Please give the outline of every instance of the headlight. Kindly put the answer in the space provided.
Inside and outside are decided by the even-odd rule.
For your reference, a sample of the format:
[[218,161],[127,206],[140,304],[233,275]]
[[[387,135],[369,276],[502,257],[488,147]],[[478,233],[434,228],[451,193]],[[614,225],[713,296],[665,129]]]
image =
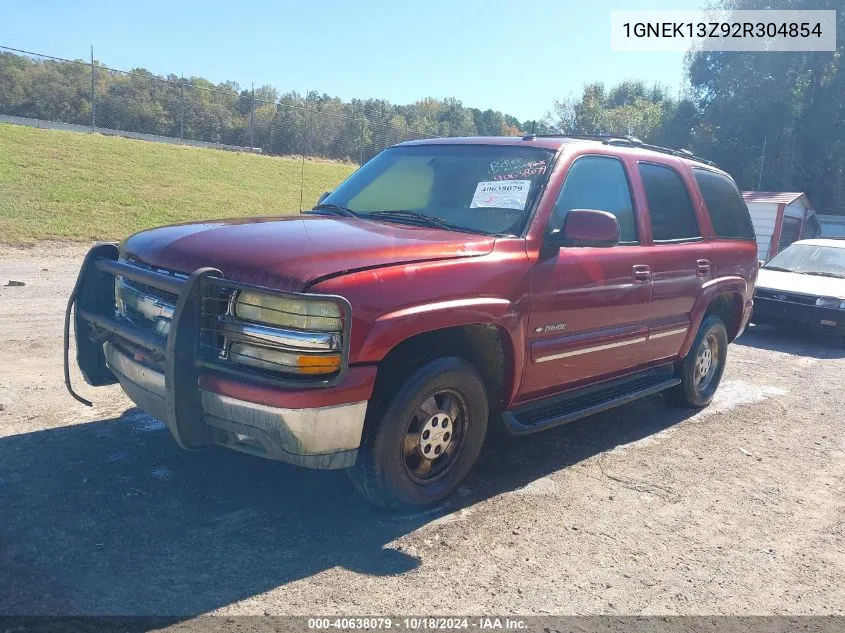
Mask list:
[[341,336],[343,325],[340,306],[331,300],[289,298],[241,289],[233,298],[232,314],[220,319],[226,343],[223,356],[232,362],[268,371],[312,376],[333,374],[339,372],[342,365]]
[[330,332],[338,332],[342,330],[342,324],[339,305],[326,301],[313,301],[293,299],[247,291],[240,291],[235,298],[234,313],[238,318],[259,323],[303,330]]
[[820,307],[845,310],[845,300],[840,299],[836,298],[820,297],[816,299],[815,305]]

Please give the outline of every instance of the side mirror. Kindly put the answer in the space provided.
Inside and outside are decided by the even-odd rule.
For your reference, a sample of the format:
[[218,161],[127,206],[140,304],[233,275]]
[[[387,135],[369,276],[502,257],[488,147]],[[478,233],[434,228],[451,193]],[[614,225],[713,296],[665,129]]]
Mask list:
[[324,191],[319,197],[317,203],[318,204],[322,203],[332,192],[330,191]]
[[566,215],[562,229],[553,231],[546,236],[548,245],[556,248],[565,247],[612,247],[620,242],[620,228],[617,218],[609,212],[589,209],[573,209]]
[[758,268],[762,268],[764,266],[765,262],[764,260],[758,260]]

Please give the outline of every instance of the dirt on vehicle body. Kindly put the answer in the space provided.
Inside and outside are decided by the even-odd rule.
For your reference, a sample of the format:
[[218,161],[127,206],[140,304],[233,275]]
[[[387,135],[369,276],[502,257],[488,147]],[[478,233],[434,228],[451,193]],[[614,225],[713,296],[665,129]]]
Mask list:
[[490,425],[519,436],[543,430],[664,390],[671,402],[695,409],[711,402],[724,370],[728,345],[747,324],[757,267],[756,246],[747,208],[729,176],[692,156],[626,139],[525,138],[446,139],[410,142],[388,149],[358,170],[305,216],[197,223],[143,231],[118,245],[99,244],[87,255],[73,298],[78,364],[90,385],[119,383],[140,407],[164,421],[182,448],[200,448],[213,444],[314,468],[348,468],[357,487],[372,501],[386,506],[435,504],[454,492],[477,459]]
[[[445,506],[390,515],[362,503],[342,472],[307,470],[214,447],[193,453],[177,449],[165,425],[134,408],[118,386],[91,388],[71,366],[74,386],[95,404],[92,409],[69,400],[61,381],[61,325],[67,298],[87,248],[77,244],[51,243],[28,248],[7,247],[0,254],[0,467],[0,585],[0,612],[4,615],[253,615],[387,615],[442,612],[446,594],[449,613],[475,615],[841,615],[845,597],[845,442],[842,435],[844,349],[826,341],[751,327],[731,346],[723,380],[710,407],[696,411],[668,408],[659,394],[540,434],[488,443],[474,470]],[[2,287],[6,278],[26,283],[20,287]]]

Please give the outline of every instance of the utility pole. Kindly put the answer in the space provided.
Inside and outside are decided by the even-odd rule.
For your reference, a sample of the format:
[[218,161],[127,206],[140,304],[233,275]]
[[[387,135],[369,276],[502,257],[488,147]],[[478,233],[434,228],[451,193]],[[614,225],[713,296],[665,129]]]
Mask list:
[[255,98],[254,81],[251,87],[251,102],[250,125],[250,150],[254,149],[254,124],[255,102]]
[[305,138],[303,139],[303,143],[300,148],[302,154],[301,161],[300,188],[300,213],[303,209],[303,198],[304,176],[306,150],[305,143],[307,142],[309,130],[309,110],[306,104],[305,117]]
[[91,71],[91,101],[92,105],[91,120],[91,124],[92,132],[96,127],[96,108],[97,104],[96,81],[96,69],[94,61],[93,44],[90,47]]
[[180,143],[184,138],[184,125],[185,103],[185,84],[184,75],[182,75],[180,85]]
[[359,166],[363,165],[364,161],[364,124],[363,113],[362,115],[362,119],[360,123],[359,144]]
[[757,189],[759,192],[761,189],[761,185],[765,155],[767,140],[767,136],[765,136],[764,141],[761,158],[760,172],[759,173]]

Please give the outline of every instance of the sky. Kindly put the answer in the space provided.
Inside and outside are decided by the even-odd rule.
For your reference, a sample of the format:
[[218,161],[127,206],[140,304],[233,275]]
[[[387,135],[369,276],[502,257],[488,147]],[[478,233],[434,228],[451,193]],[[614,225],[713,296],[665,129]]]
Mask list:
[[455,97],[468,107],[499,110],[523,121],[545,117],[556,99],[580,93],[584,83],[600,81],[610,86],[626,79],[639,79],[678,90],[683,86],[683,52],[611,52],[609,30],[611,9],[698,9],[705,4],[700,0],[549,0],[542,2],[517,2],[501,0],[364,0],[360,2],[338,0],[302,1],[281,0],[129,1],[81,0],[0,0],[0,45],[71,59],[88,58],[93,45],[95,58],[107,66],[122,69],[143,67],[155,73],[204,77],[216,83],[231,79],[243,87],[271,84],[281,92],[313,90],[342,98],[382,98],[402,105],[427,97]]

